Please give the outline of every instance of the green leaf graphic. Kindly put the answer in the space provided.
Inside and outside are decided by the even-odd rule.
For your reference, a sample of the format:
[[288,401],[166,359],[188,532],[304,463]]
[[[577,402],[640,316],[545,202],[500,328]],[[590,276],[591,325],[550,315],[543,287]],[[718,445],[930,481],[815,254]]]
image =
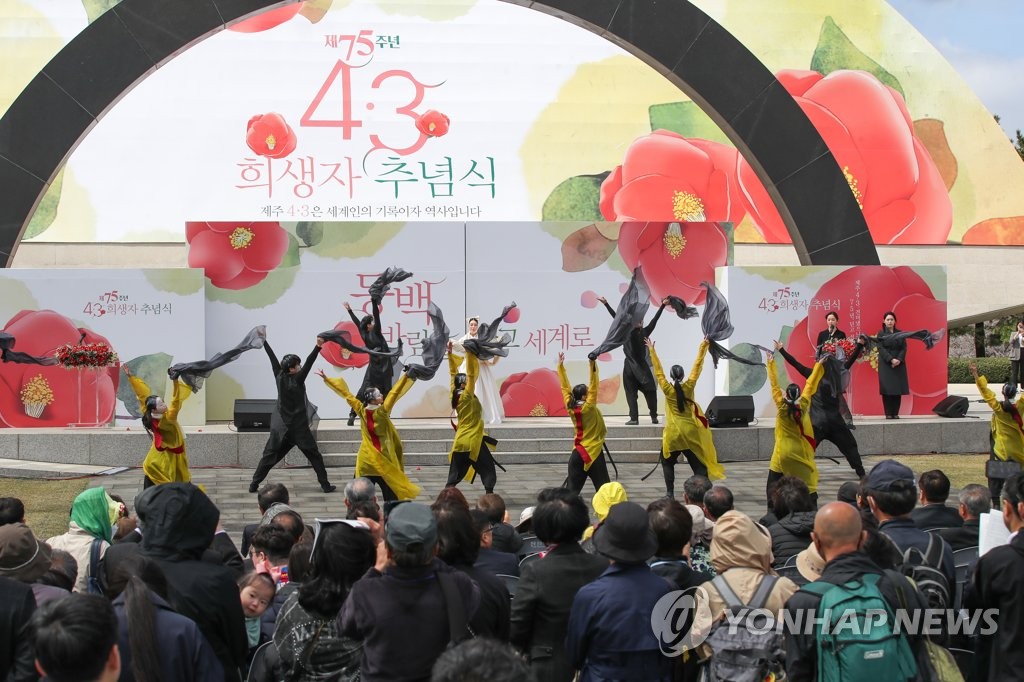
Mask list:
[[236,304],[248,309],[262,309],[276,302],[292,285],[299,270],[299,267],[280,267],[268,273],[267,278],[255,285],[242,290],[221,289],[214,286],[207,280],[205,294],[207,300]]
[[202,291],[205,277],[202,270],[187,270],[180,268],[167,268],[163,269],[143,270],[144,276],[151,285],[158,290],[186,296]]
[[679,134],[689,138],[699,138],[718,142],[732,146],[732,142],[711,118],[695,103],[690,101],[650,105],[649,110],[649,117],[651,130],[665,129]]
[[297,237],[308,247],[317,245],[322,241],[324,233],[323,223],[317,222],[301,222],[297,224],[295,229]]
[[893,88],[905,97],[905,93],[898,79],[859,49],[838,26],[831,17],[826,17],[821,29],[817,46],[811,60],[810,68],[825,75],[838,70],[861,70],[872,74],[883,83]]
[[563,181],[549,194],[542,207],[542,221],[603,221],[599,208],[600,186],[610,172],[604,172],[596,175],[583,175],[571,177]]
[[[168,385],[167,370],[171,363],[172,356],[161,352],[137,357],[123,364],[127,365],[132,374],[142,379],[154,393],[163,397]],[[136,418],[141,417],[140,405],[129,381],[125,378],[118,382],[117,396],[118,400],[122,401],[130,414]]]
[[234,400],[246,397],[245,391],[242,385],[223,371],[216,371],[205,382],[203,388],[206,392],[207,416],[208,420],[223,421],[232,421]]
[[27,240],[39,235],[51,226],[56,216],[61,195],[64,167],[62,167],[48,188],[31,218],[22,239]]
[[122,0],[82,0],[82,3],[87,13],[88,22],[91,23],[108,10],[117,5]]
[[281,268],[294,267],[299,265],[300,256],[299,253],[299,244],[298,240],[293,234],[289,233],[289,245],[287,250],[282,258],[282,260],[278,267]]
[[[762,388],[767,380],[767,372],[764,366],[751,366],[736,362],[729,365],[729,395],[753,395]],[[752,361],[760,362],[764,360],[761,351],[748,343],[744,342],[735,345],[730,348],[736,355]]]
[[308,227],[302,228],[311,232],[319,225],[322,229],[322,239],[315,245],[310,247],[310,251],[322,257],[339,260],[345,258],[360,258],[374,255],[406,226],[404,222],[323,222],[319,223],[305,223]]

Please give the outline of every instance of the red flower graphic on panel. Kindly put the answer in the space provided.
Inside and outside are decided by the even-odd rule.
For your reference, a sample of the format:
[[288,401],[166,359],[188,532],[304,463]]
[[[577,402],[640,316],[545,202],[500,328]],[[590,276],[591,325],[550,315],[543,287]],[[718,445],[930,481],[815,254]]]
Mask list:
[[[870,74],[860,71],[837,71],[825,76],[813,71],[789,70],[777,73],[777,78],[794,98],[823,138],[840,166],[863,212],[874,241],[879,244],[945,244],[952,225],[952,206],[947,189],[936,165],[914,132],[913,123],[902,96]],[[739,162],[739,182],[749,211],[757,227],[769,243],[787,243],[792,240],[767,192],[747,162],[741,158]]]
[[246,142],[252,151],[261,156],[272,158],[283,158],[295,151],[297,140],[295,133],[281,114],[272,112],[267,114],[253,116],[247,123],[246,134]]
[[700,285],[702,281],[714,282],[716,266],[727,265],[728,241],[723,229],[716,223],[701,223],[627,222],[621,225],[618,241],[618,249],[623,260],[630,269],[640,266],[651,291],[653,301],[659,302],[669,295],[679,296],[689,304],[702,304],[707,293]]
[[218,288],[238,290],[250,287],[264,280],[270,271],[280,265],[289,245],[288,233],[276,222],[186,222],[186,238],[189,245],[188,262],[190,267],[203,268],[211,283]]
[[[352,353],[336,343],[328,342],[321,347],[320,354],[324,359],[334,366],[344,368],[356,368],[366,366],[369,361],[369,356],[364,353]],[[341,330],[348,331],[353,344],[363,346],[364,344],[356,325],[350,321],[343,321],[334,326],[334,330]]]
[[539,416],[568,416],[557,374],[554,370],[546,368],[538,368],[525,373],[514,373],[504,380],[500,388],[500,394],[506,416],[512,417]]
[[726,221],[738,224],[746,213],[736,178],[737,150],[722,144],[700,139],[688,139],[667,130],[656,130],[649,135],[639,138],[630,145],[623,160],[602,183],[600,194],[600,210],[605,219],[611,221],[642,221],[683,222]]
[[[81,385],[78,371],[66,369],[58,365],[48,366],[0,362],[0,426],[15,428],[48,427],[63,427],[79,421],[79,401],[82,405],[83,417],[91,418],[98,402],[97,422],[106,423],[113,419],[116,401],[119,365],[81,372]],[[16,338],[16,350],[36,356],[53,356],[59,346],[67,344],[100,344],[111,346],[106,338],[87,329],[76,327],[71,320],[52,310],[31,311],[23,310],[8,321],[3,330]],[[48,402],[41,407],[33,396],[45,395]]]
[[449,131],[450,121],[448,116],[435,110],[428,110],[416,118],[415,125],[419,132],[425,135],[433,137],[439,137],[444,135]]
[[[880,330],[885,312],[892,310],[897,318],[897,328],[903,331],[926,329],[933,332],[947,327],[946,302],[935,298],[926,282],[909,267],[857,266],[848,269],[827,282],[815,294],[813,299],[839,301],[839,326],[852,338],[861,333],[873,336]],[[906,361],[911,395],[904,396],[902,413],[930,414],[931,409],[947,391],[947,354],[942,343],[929,351],[921,342],[912,339],[907,341]],[[857,361],[851,369],[851,390],[846,393],[853,413],[872,415],[884,414],[879,393],[876,351],[872,351]],[[786,343],[786,350],[808,366],[813,362],[817,333],[825,328],[825,312],[819,310],[800,321],[794,328]],[[787,364],[787,371],[792,381],[802,384],[804,380]]]
[[244,20],[229,27],[231,31],[246,33],[252,33],[266,31],[290,20],[296,16],[303,7],[303,2],[296,3],[261,13],[251,18]]

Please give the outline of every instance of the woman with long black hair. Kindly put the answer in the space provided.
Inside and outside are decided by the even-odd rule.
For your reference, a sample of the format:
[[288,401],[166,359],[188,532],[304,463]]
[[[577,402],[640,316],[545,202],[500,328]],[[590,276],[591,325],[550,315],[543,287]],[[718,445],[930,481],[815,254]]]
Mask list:
[[896,315],[891,311],[887,311],[883,317],[883,326],[876,338],[879,387],[885,415],[887,419],[898,419],[903,395],[909,394],[908,372],[905,362],[907,350],[906,338],[885,338],[902,333],[896,326]]
[[689,377],[684,380],[685,371],[681,365],[673,365],[670,369],[671,382],[666,377],[652,340],[648,338],[644,340],[648,348],[656,379],[666,398],[666,422],[662,439],[661,464],[665,482],[667,497],[674,497],[675,466],[682,453],[695,475],[701,475],[713,480],[725,478],[725,471],[718,461],[715,447],[707,420],[700,405],[694,400],[695,387],[701,373],[709,344],[707,338],[702,341]]
[[[990,455],[992,460],[1011,461],[1024,465],[1024,422],[1021,415],[1024,410],[1024,396],[1020,396],[1015,383],[1005,383],[1002,387],[1000,399],[989,387],[986,376],[978,374],[977,366],[973,362],[968,365],[983,398],[993,411],[990,429]],[[988,477],[988,483],[994,507],[998,505],[998,501],[1006,478],[1000,477]]]
[[132,374],[127,364],[123,364],[122,369],[138,399],[142,417],[142,424],[152,439],[151,447],[143,462],[144,488],[170,482],[189,483],[191,479],[185,448],[185,436],[178,422],[178,415],[182,404],[192,393],[189,387],[178,379],[174,379],[171,403],[167,405],[159,395],[155,394],[142,379]]
[[463,359],[452,351],[453,346],[450,341],[447,346],[449,359],[451,407],[457,420],[451,424],[456,432],[449,455],[450,467],[446,487],[454,486],[471,474],[471,469],[480,475],[486,493],[492,493],[496,482],[495,463],[486,443],[482,407],[475,393],[479,372],[479,361],[473,353],[466,352],[466,373],[457,372]]
[[770,462],[765,494],[771,511],[771,490],[774,483],[785,475],[795,476],[805,482],[813,498],[817,500],[818,471],[815,462],[816,441],[810,414],[810,403],[824,374],[824,367],[820,361],[815,364],[802,391],[796,383],[790,383],[783,393],[779,386],[774,354],[769,352],[766,367],[777,411],[774,435],[774,447]]
[[588,476],[597,491],[606,483],[610,482],[606,461],[603,455],[605,436],[607,431],[603,416],[596,405],[600,380],[596,359],[590,359],[589,385],[585,384],[570,385],[564,365],[564,353],[559,353],[557,371],[569,417],[572,421],[575,430],[573,449],[568,462],[568,472],[567,485],[575,494],[580,495]]

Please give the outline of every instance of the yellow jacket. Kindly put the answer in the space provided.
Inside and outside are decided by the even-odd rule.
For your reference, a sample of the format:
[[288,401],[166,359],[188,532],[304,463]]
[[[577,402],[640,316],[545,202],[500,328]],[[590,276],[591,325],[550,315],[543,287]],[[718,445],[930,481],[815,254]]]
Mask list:
[[[1001,402],[988,386],[986,377],[982,375],[976,379],[976,384],[982,396],[993,411],[990,430],[994,442],[993,453],[996,457],[1002,460],[1011,459],[1024,464],[1024,432],[1021,425],[1014,416],[1003,409]],[[1015,406],[1019,415],[1024,414],[1024,395],[1016,401]]]
[[[174,482],[190,482],[191,478],[185,448],[185,436],[177,420],[182,402],[192,394],[190,388],[178,380],[174,380],[172,398],[165,413],[158,419],[154,417],[154,429],[153,442],[143,464],[144,473],[155,484]],[[146,399],[154,393],[143,379],[133,375],[129,377],[129,382],[139,401],[141,412],[146,413]]]
[[[481,404],[475,394],[476,381],[479,375],[479,362],[475,355],[466,354],[466,369],[467,381],[456,407],[457,424],[453,444],[449,454],[449,462],[454,452],[469,452],[471,462],[476,462],[485,433]],[[455,377],[462,360],[456,353],[449,353],[450,385],[450,395],[455,389]],[[466,477],[472,476],[472,468]]]
[[773,399],[777,407],[774,448],[769,467],[770,471],[798,477],[806,483],[811,494],[817,491],[818,472],[815,462],[815,447],[814,434],[810,416],[810,403],[824,373],[824,367],[820,362],[815,364],[798,401],[798,405],[801,411],[801,421],[799,426],[790,415],[784,392],[779,388],[775,362],[773,357],[767,361],[767,371],[771,386]]
[[[569,411],[569,417],[572,421],[575,429],[574,450],[580,454],[584,464],[584,471],[588,470],[594,461],[602,455],[607,430],[602,414],[596,406],[599,386],[599,374],[595,360],[590,360],[590,377],[587,396],[582,405]],[[557,371],[562,390],[564,403],[568,405],[572,398],[572,390],[563,363],[558,363]]]
[[372,409],[352,394],[343,378],[324,378],[325,383],[336,393],[343,398],[359,416],[362,440],[357,454],[355,476],[380,476],[400,500],[415,499],[421,489],[409,480],[403,469],[403,446],[397,430],[390,418],[390,413],[396,403],[413,385],[414,381],[403,373],[398,382],[394,384],[381,405]]
[[649,352],[653,365],[655,376],[666,398],[666,420],[662,442],[662,456],[668,458],[673,451],[691,450],[708,470],[708,477],[712,480],[725,479],[725,471],[718,461],[715,447],[710,429],[701,407],[694,400],[694,389],[701,373],[709,343],[705,339],[700,345],[692,370],[680,387],[686,401],[684,406],[678,406],[674,384],[667,379],[654,347],[649,347]]

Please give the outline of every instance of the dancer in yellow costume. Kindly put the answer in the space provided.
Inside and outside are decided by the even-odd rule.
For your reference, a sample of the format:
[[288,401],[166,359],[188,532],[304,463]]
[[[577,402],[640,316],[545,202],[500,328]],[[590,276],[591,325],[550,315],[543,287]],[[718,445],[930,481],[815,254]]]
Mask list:
[[[993,411],[990,429],[990,458],[1005,461],[1012,460],[1024,465],[1024,422],[1022,422],[1022,411],[1024,411],[1024,396],[1019,398],[1016,383],[1005,383],[1002,388],[1002,400],[997,399],[996,395],[988,386],[986,377],[978,374],[976,364],[970,363],[969,367],[983,398]],[[1005,478],[989,478],[988,483],[994,506],[998,506],[1000,496]]]
[[666,424],[663,432],[661,462],[668,497],[674,497],[675,464],[682,453],[696,476],[701,475],[713,480],[725,479],[725,471],[718,461],[710,428],[701,408],[694,399],[694,390],[702,370],[709,343],[707,339],[702,341],[689,377],[683,382],[684,370],[680,365],[673,365],[670,369],[671,382],[666,378],[652,339],[646,338],[645,342],[648,348],[656,379],[666,398]]
[[404,472],[403,447],[399,434],[390,418],[390,414],[396,403],[413,386],[414,380],[404,373],[384,397],[377,387],[371,385],[364,388],[360,397],[353,395],[342,377],[329,378],[321,369],[316,372],[332,390],[346,400],[355,414],[359,417],[362,440],[357,455],[354,477],[367,477],[380,487],[384,501],[415,499],[421,489],[410,481]]
[[492,493],[496,482],[495,463],[486,443],[482,407],[474,392],[479,374],[479,359],[470,352],[466,357],[466,373],[457,372],[463,359],[452,351],[452,342],[447,345],[450,374],[451,405],[456,414],[457,423],[453,421],[452,425],[456,432],[449,455],[450,467],[446,487],[456,486],[463,479],[470,479],[474,472],[479,473],[486,493]]
[[817,495],[818,471],[815,462],[816,443],[810,415],[810,403],[824,374],[824,368],[821,362],[815,364],[802,392],[795,383],[789,384],[784,392],[779,388],[774,353],[768,353],[767,371],[777,412],[774,435],[775,441],[766,486],[769,510],[771,509],[770,492],[773,483],[785,475],[795,476],[804,481],[816,501]]
[[123,372],[127,377],[138,399],[142,413],[142,423],[153,440],[151,447],[143,463],[144,479],[144,488],[170,482],[190,482],[191,478],[185,448],[185,436],[177,420],[182,402],[192,394],[191,390],[179,380],[174,380],[171,402],[168,406],[159,395],[154,394],[148,385],[139,377],[132,375],[128,365],[122,365]]
[[589,386],[581,383],[571,388],[564,365],[564,353],[559,353],[557,371],[568,413],[575,430],[573,450],[568,461],[568,474],[567,485],[575,494],[580,494],[588,476],[597,491],[610,480],[603,451],[606,432],[606,426],[602,415],[596,405],[598,396],[599,378],[596,359],[590,359],[590,377]]

